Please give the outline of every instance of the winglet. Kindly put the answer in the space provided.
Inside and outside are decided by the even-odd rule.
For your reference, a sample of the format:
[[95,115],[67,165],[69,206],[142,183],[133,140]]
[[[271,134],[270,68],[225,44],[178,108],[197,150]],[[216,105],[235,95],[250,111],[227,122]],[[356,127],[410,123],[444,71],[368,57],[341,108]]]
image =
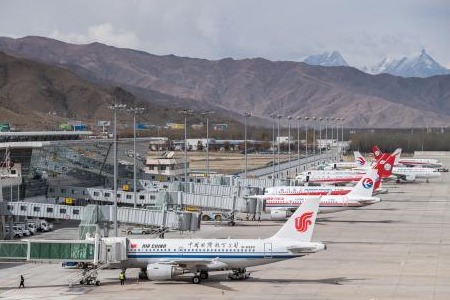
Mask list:
[[311,241],[312,236],[319,207],[320,197],[314,197],[303,202],[297,209],[294,213],[286,222],[280,229],[271,239],[284,239],[307,242]]

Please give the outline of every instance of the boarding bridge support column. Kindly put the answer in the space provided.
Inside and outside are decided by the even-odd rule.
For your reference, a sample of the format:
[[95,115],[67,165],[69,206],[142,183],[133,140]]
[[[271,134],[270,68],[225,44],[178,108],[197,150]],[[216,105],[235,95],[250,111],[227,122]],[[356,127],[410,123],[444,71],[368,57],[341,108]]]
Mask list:
[[[6,239],[5,238],[5,218],[4,214],[6,213],[6,204],[7,203],[3,202],[3,191],[2,193],[3,188],[2,183],[0,178],[0,240]],[[12,228],[10,228],[10,233],[12,232]]]

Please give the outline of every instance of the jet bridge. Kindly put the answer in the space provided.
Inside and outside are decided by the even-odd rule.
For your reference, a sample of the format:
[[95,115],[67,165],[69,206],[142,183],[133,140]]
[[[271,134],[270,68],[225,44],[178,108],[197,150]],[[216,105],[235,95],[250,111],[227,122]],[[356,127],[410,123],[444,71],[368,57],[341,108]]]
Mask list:
[[[7,202],[0,206],[0,215],[11,216],[24,216],[34,218],[68,219],[77,220],[82,220],[85,215],[91,207],[98,207],[102,213],[102,218],[98,221],[107,222],[113,221],[113,205],[101,206],[92,205],[84,206],[77,206],[61,205],[42,203],[18,202]],[[143,209],[124,207],[119,207],[117,211],[117,218],[118,222],[126,224],[135,224],[147,226],[154,226],[158,227],[162,226],[182,230],[194,231],[199,229],[196,222],[199,218],[199,214],[194,212],[158,211]]]
[[100,238],[98,234],[94,237],[87,240],[24,240],[15,242],[9,241],[0,241],[0,261],[44,262],[52,263],[71,262],[80,262],[89,267],[69,278],[69,285],[76,283],[86,283],[88,278],[98,284],[97,275],[97,270],[107,267],[120,267],[120,263],[128,259],[127,253],[128,239],[124,237],[120,238]]

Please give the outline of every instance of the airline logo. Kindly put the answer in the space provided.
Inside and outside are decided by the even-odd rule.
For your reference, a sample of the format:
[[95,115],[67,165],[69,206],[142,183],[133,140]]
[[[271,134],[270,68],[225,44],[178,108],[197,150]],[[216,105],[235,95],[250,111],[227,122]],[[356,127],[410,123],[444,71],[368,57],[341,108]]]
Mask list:
[[390,171],[392,167],[392,165],[388,163],[386,163],[385,165],[384,163],[384,168],[386,171]]
[[131,246],[131,249],[136,249],[137,248],[137,244],[132,243],[130,246]]
[[308,230],[308,228],[312,223],[311,219],[313,215],[313,212],[305,212],[305,213],[295,219],[295,226],[296,230],[300,232],[304,232]]
[[372,179],[370,178],[365,178],[362,183],[362,186],[366,189],[370,189],[373,185],[374,183]]
[[364,158],[362,157],[358,157],[357,159],[357,163],[361,166],[363,166],[365,163],[366,162]]

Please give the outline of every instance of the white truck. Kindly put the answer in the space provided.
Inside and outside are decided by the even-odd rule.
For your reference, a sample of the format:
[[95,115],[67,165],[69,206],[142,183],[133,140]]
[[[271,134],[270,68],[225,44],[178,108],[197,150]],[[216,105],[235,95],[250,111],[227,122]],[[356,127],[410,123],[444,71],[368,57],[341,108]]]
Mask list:
[[32,224],[36,227],[37,231],[40,231],[47,232],[53,229],[53,224],[42,219],[36,219],[34,220],[29,220],[28,222]]

